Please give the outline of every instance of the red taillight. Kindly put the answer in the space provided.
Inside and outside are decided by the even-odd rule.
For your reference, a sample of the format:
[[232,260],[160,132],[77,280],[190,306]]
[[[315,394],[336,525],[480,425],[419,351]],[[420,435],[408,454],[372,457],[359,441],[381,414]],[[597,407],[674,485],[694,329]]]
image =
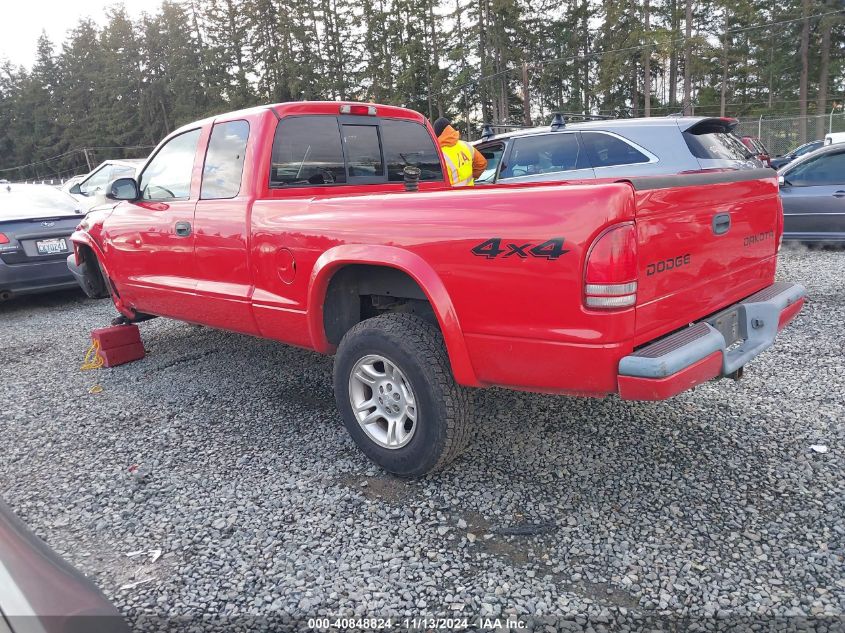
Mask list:
[[628,223],[609,228],[598,237],[591,247],[587,257],[584,289],[586,307],[597,309],[612,309],[625,308],[635,305],[637,294],[637,241],[635,225]]
[[6,244],[10,242],[9,238],[4,234],[2,233],[0,233],[0,244]]
[[361,105],[352,105],[346,104],[340,106],[340,114],[345,114],[371,116],[377,116],[377,110],[375,106]]

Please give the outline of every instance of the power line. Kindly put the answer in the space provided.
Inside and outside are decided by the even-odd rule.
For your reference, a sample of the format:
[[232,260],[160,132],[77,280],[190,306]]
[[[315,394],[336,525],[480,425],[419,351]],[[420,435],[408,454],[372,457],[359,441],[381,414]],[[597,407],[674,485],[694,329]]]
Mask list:
[[0,169],[0,173],[21,170],[57,160],[76,153],[85,152],[85,150],[111,150],[150,149],[154,148],[154,145],[133,145],[129,146],[90,146],[74,149],[53,157],[18,166]]
[[0,169],[0,172],[6,172],[21,169],[23,169],[52,161],[84,150],[80,149],[75,149],[53,157],[34,162],[24,165],[8,168]]

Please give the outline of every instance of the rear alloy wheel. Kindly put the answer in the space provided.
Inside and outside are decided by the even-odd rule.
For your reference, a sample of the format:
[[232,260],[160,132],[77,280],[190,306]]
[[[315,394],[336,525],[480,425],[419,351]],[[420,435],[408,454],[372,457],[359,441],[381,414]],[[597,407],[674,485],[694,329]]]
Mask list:
[[402,476],[420,476],[441,468],[460,454],[468,442],[471,412],[469,391],[455,384],[441,334],[437,327],[414,315],[397,313],[382,315],[357,324],[343,337],[335,359],[334,382],[337,403],[348,431],[361,450],[372,460],[389,472]]

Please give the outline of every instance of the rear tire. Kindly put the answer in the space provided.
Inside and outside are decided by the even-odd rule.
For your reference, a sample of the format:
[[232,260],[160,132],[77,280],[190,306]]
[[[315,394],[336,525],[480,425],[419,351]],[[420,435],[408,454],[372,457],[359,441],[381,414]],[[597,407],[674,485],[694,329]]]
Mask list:
[[359,448],[374,462],[391,473],[405,477],[418,477],[442,468],[462,452],[470,439],[472,410],[469,390],[458,385],[454,380],[442,336],[438,328],[418,316],[401,313],[390,313],[365,320],[352,327],[341,340],[334,362],[334,387],[337,404],[346,428]]

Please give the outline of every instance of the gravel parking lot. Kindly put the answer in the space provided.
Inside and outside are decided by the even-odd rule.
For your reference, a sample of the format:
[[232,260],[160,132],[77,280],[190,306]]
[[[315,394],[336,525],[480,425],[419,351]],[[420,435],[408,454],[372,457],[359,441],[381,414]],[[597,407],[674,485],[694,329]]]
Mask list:
[[[394,617],[394,630],[403,629],[405,616],[436,615],[468,619],[469,628],[479,628],[478,615],[512,617],[534,628],[616,630],[647,624],[673,630],[777,625],[779,629],[843,630],[845,615],[845,252],[784,249],[779,276],[806,284],[811,303],[771,349],[749,366],[743,380],[713,382],[663,404],[584,400],[492,390],[476,393],[478,436],[468,452],[447,471],[416,482],[383,475],[356,450],[339,420],[331,389],[331,359],[266,341],[159,319],[141,325],[148,358],[112,370],[79,371],[91,328],[106,325],[115,313],[109,301],[89,301],[74,291],[0,303],[0,494],[37,534],[94,580],[138,629],[157,630],[181,617],[210,614],[230,626],[276,620],[298,629],[317,615]],[[810,445],[825,445],[828,453],[813,452]]]

